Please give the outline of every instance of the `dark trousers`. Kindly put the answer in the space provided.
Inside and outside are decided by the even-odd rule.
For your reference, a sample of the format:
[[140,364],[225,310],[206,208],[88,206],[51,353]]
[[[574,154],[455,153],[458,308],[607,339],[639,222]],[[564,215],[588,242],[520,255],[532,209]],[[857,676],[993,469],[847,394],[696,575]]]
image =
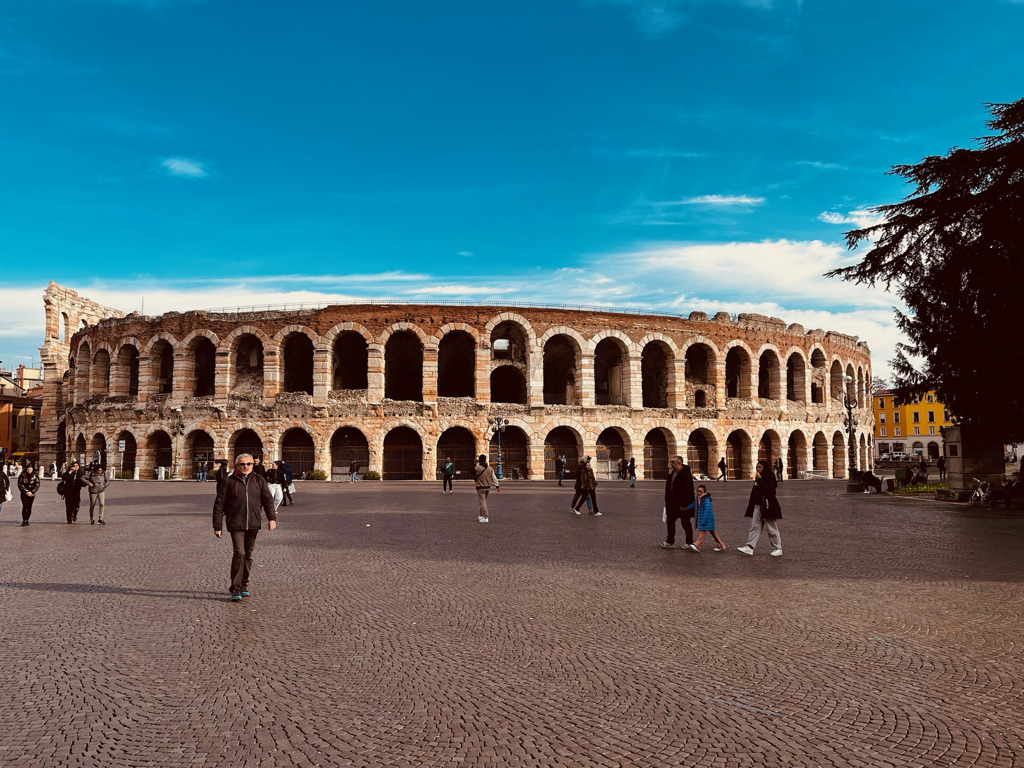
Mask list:
[[30,518],[32,513],[32,509],[36,496],[27,496],[23,491],[21,494],[22,508],[22,515],[23,521],[27,522]]
[[282,481],[281,484],[283,500],[283,504],[286,502],[294,505],[294,501],[289,491],[290,484],[286,482]]
[[66,516],[68,522],[76,521],[81,502],[80,498],[76,499],[69,497],[65,497]]
[[558,470],[558,485],[562,487],[562,482],[564,478],[564,470],[559,469],[561,470]]
[[453,476],[449,475],[443,475],[443,491],[448,491],[453,490]]
[[574,505],[574,509],[579,510],[583,505],[589,495],[593,506],[592,514],[596,514],[599,510],[596,497],[596,493],[594,489],[581,489],[577,494],[578,500]]
[[232,540],[233,554],[231,568],[231,594],[237,594],[247,588],[252,565],[253,554],[259,529],[235,531],[229,531]]
[[685,536],[685,542],[688,546],[693,543],[693,530],[688,513],[668,513],[667,518],[667,529],[666,542],[669,544],[674,544],[675,538],[676,521],[680,520]]

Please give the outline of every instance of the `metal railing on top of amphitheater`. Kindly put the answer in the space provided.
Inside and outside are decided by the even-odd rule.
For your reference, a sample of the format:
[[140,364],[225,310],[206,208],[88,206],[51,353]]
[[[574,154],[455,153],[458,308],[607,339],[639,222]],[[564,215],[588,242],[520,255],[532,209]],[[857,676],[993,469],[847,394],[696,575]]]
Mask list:
[[[407,301],[395,299],[354,299],[341,302],[328,302],[250,305],[212,308],[201,310],[210,313],[244,313],[318,310],[333,306],[371,305],[446,306],[472,306],[523,309],[548,309],[638,315],[650,315],[688,319],[690,315],[680,313],[650,309],[612,307],[614,306],[561,304],[526,302],[477,302],[465,300],[445,299],[430,301]],[[731,319],[735,322],[737,315],[730,315]]]

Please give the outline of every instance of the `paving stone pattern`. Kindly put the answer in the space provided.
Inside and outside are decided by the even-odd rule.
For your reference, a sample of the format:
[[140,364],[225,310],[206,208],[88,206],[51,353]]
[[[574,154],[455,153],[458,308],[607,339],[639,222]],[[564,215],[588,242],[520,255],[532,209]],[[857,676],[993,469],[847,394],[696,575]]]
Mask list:
[[893,766],[1024,766],[1022,519],[966,515],[960,506],[847,494],[841,482],[786,482],[782,486],[784,557],[771,559],[766,536],[753,559],[734,551],[743,541],[746,482],[714,485],[716,516],[729,552],[662,550],[661,492],[653,481],[633,490],[609,480],[598,489],[603,518],[569,515],[571,488],[511,483],[491,497],[492,523],[477,524],[475,493],[463,483],[444,496],[438,484],[300,484],[296,507],[283,509],[279,530],[260,534],[251,597],[236,605],[226,599],[231,544],[213,537],[209,519],[214,483],[115,483],[108,493],[107,526],[66,525],[52,485],[45,486],[30,527],[19,527],[17,502],[0,511],[0,669],[0,766]]

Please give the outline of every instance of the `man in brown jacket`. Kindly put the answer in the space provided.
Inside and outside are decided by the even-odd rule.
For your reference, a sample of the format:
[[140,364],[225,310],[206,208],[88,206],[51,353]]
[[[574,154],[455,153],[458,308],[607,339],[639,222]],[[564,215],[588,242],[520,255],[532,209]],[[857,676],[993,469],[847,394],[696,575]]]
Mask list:
[[235,470],[219,488],[213,510],[213,533],[218,537],[222,536],[224,518],[227,518],[227,529],[231,536],[233,548],[230,592],[232,601],[238,601],[249,594],[248,584],[252,566],[252,558],[258,533],[261,528],[261,512],[266,514],[269,530],[275,530],[277,516],[275,512],[273,498],[266,479],[253,471],[255,459],[248,453],[237,456]]

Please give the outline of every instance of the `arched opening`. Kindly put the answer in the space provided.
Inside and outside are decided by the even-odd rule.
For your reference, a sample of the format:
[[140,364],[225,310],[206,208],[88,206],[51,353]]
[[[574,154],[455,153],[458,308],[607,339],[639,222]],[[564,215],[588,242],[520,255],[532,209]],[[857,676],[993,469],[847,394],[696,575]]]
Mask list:
[[644,479],[660,479],[665,478],[669,470],[669,456],[675,452],[675,445],[674,440],[668,432],[662,428],[656,428],[647,433],[644,439]]
[[766,350],[759,356],[758,383],[758,399],[781,400],[779,373],[780,369],[780,360],[773,350]]
[[810,386],[811,392],[811,404],[824,404],[824,391],[822,385],[815,381],[812,381]]
[[596,454],[593,465],[596,477],[607,479],[618,478],[618,461],[621,459],[626,462],[630,459],[628,441],[618,429],[609,427],[603,430],[598,437],[596,445]]
[[[313,366],[314,350],[313,341],[304,333],[296,331],[288,335],[284,340],[283,351],[284,374],[283,391],[313,394]],[[298,477],[298,473],[293,464],[293,475]]]
[[436,479],[442,479],[442,465],[446,458],[451,457],[455,467],[455,479],[474,479],[474,468],[477,454],[474,435],[467,429],[462,427],[453,427],[444,431],[438,439],[436,455]]
[[924,452],[924,447],[923,443],[919,441],[915,441],[912,445],[912,456],[918,458],[922,456]]
[[695,478],[701,476],[706,478],[710,476],[709,470],[717,456],[712,455],[716,442],[713,435],[706,430],[702,429],[693,432],[688,436],[687,445],[686,462]]
[[684,361],[685,379],[687,383],[696,384],[708,384],[713,382],[710,371],[710,365],[712,357],[710,350],[705,344],[694,344],[687,349]]
[[833,478],[838,479],[846,477],[847,461],[847,448],[845,438],[843,434],[838,431],[834,433],[832,440],[832,474]]
[[120,467],[122,476],[134,476],[137,460],[137,443],[133,433],[126,430],[121,432],[118,437],[119,444],[123,441],[124,445],[124,449],[120,451]]
[[758,461],[764,461],[767,469],[774,472],[774,463],[777,458],[781,457],[781,439],[777,433],[773,430],[768,430],[763,434],[758,446]]
[[200,336],[194,342],[192,347],[193,355],[193,397],[210,397],[215,395],[216,367],[216,348],[210,339],[204,336]]
[[87,341],[80,346],[78,356],[76,362],[74,392],[76,403],[85,401],[91,394],[91,349]]
[[652,341],[644,347],[641,357],[642,395],[644,408],[667,408],[669,404],[669,394],[671,387],[671,373],[674,363],[674,358],[670,347],[662,341]]
[[789,479],[798,479],[801,471],[805,470],[806,439],[802,432],[798,431],[794,431],[789,437],[788,442],[787,459],[787,473]]
[[848,399],[852,402],[856,402],[857,394],[857,385],[855,371],[851,363],[846,367],[846,376],[848,380],[844,379],[846,386],[846,392]]
[[368,346],[366,340],[360,333],[352,331],[344,331],[336,337],[333,346],[332,377],[332,390],[366,390],[368,386]]
[[694,391],[693,398],[693,404],[695,408],[703,408],[707,407],[707,396],[704,389],[699,389]]
[[[388,339],[385,346],[385,398],[393,400],[422,401],[423,359],[423,347],[417,335],[410,330],[394,332]],[[423,474],[420,468],[416,480]],[[393,477],[392,479],[409,479]]]
[[813,439],[813,470],[820,472],[827,472],[829,468],[828,463],[828,441],[823,433],[818,432]]
[[356,462],[358,475],[362,475],[369,471],[369,448],[367,439],[361,431],[353,427],[342,427],[334,432],[331,443],[332,481],[348,480],[350,476],[350,468],[352,461]]
[[174,367],[174,350],[171,344],[165,339],[160,339],[153,346],[151,352],[151,374],[153,378],[154,394],[171,394],[173,389]]
[[458,330],[447,333],[438,344],[438,395],[444,397],[474,397],[475,365],[475,343],[473,337],[465,331]]
[[102,467],[107,468],[107,459],[106,438],[104,434],[100,433],[96,433],[90,441],[89,450],[86,460],[88,462],[99,462]]
[[815,369],[824,369],[827,365],[827,360],[823,351],[819,348],[815,348],[812,352],[811,357],[811,366]]
[[627,366],[628,355],[624,345],[619,339],[609,337],[601,340],[597,345],[594,357],[595,405],[628,405],[628,378],[624,376]]
[[402,426],[393,429],[385,436],[383,450],[383,480],[421,480],[423,475],[422,462],[422,442],[417,432],[411,428]]
[[844,384],[843,379],[843,373],[841,364],[838,360],[834,360],[830,368],[830,398],[841,401]]
[[506,361],[525,366],[528,362],[528,337],[524,328],[516,322],[507,320],[500,323],[491,331],[491,359],[497,361]]
[[110,394],[111,376],[110,357],[108,351],[101,349],[96,352],[92,362],[92,374],[91,393],[105,396]]
[[79,434],[75,443],[75,454],[73,458],[83,464],[87,461],[87,444],[84,435]]
[[66,424],[62,420],[58,425],[57,429],[56,446],[56,458],[55,462],[58,469],[64,466],[67,459],[67,442]]
[[552,430],[545,439],[545,447],[544,454],[545,460],[544,467],[545,479],[557,479],[558,477],[555,465],[555,458],[564,455],[566,459],[566,478],[575,478],[582,450],[582,441],[575,431],[565,426],[559,426]]
[[196,476],[202,463],[206,462],[209,470],[212,470],[215,457],[214,438],[203,430],[195,430],[186,437],[186,446],[190,460],[190,468],[192,477]]
[[865,404],[865,377],[863,368],[859,367],[857,369],[857,399],[858,407],[864,408]]
[[68,314],[66,312],[62,312],[60,318],[60,340],[65,341],[69,339],[71,334],[69,332],[70,322]]
[[728,436],[726,446],[726,457],[729,479],[737,480],[751,478],[752,461],[751,456],[751,441],[748,435],[742,430],[735,430]]
[[230,441],[229,448],[231,456],[231,464],[230,469],[234,469],[235,463],[238,456],[244,453],[250,454],[255,458],[263,458],[263,442],[259,435],[254,431],[250,429],[243,429],[235,432]]
[[117,353],[115,370],[111,378],[111,394],[117,396],[137,397],[139,391],[139,363],[140,357],[138,349],[133,344],[124,344]]
[[743,347],[733,346],[726,355],[726,389],[727,399],[740,398],[750,398],[751,363],[749,354]]
[[794,352],[787,360],[787,400],[795,402],[806,402],[806,368],[804,358],[799,354]]
[[578,369],[581,361],[580,351],[574,340],[567,336],[560,334],[549,339],[544,348],[543,366],[544,372],[543,399],[545,404],[560,405],[578,405],[576,389]]
[[291,428],[286,431],[282,438],[281,459],[289,464],[294,478],[305,478],[315,467],[315,450],[313,438],[308,432],[300,428]]
[[[517,427],[508,426],[501,435],[501,453],[503,474],[505,478],[515,478],[517,474],[520,479],[527,479],[529,456],[529,448],[528,439],[525,433]],[[496,434],[492,434],[489,446],[489,462],[496,467],[498,462],[498,439]]]
[[253,334],[243,334],[237,338],[233,351],[232,367],[234,372],[234,382],[230,394],[255,399],[262,398],[264,390],[264,351],[262,341]]
[[491,403],[512,403],[527,404],[527,386],[525,377],[522,371],[513,365],[501,365],[493,370],[490,377]]
[[[932,441],[927,444],[927,456],[929,460],[936,461],[940,458],[940,449],[938,443],[934,441]],[[865,439],[862,435],[861,439],[863,444]]]
[[153,459],[153,466],[157,468],[163,467],[169,473],[173,464],[173,444],[172,439],[169,434],[161,430],[158,430],[150,435],[147,440],[147,447]]

